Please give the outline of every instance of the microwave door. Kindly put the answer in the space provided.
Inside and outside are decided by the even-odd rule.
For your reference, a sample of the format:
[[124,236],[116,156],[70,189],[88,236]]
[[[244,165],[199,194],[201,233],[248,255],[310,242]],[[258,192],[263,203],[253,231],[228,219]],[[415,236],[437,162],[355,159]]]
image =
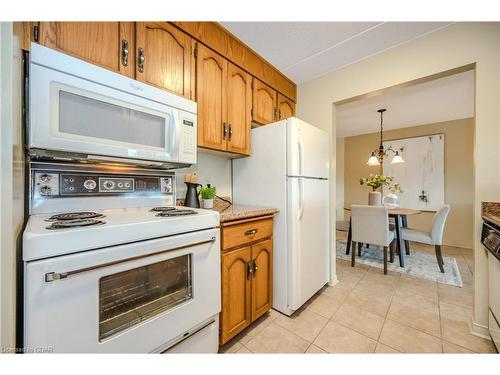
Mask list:
[[97,155],[168,162],[177,162],[176,147],[176,128],[179,118],[176,109],[160,103],[97,83],[53,70],[42,66],[35,65],[31,66],[30,88],[30,121],[29,140],[30,148]]

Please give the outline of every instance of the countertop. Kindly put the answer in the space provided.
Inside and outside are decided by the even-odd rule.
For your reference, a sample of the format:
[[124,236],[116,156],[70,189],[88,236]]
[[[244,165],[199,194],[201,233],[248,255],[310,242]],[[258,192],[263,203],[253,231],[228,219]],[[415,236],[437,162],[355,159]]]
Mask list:
[[269,215],[272,215],[278,212],[279,210],[275,208],[251,206],[234,204],[229,206],[229,203],[219,199],[214,200],[214,210],[218,211],[220,215],[220,222],[222,223],[231,221],[251,218]]
[[[251,218],[276,214],[279,210],[277,208],[265,207],[231,204],[219,198],[215,198],[213,210],[218,211],[220,215],[220,223]],[[183,206],[183,200],[178,198],[177,204]],[[224,199],[228,199],[226,196]]]
[[482,218],[498,226],[500,226],[500,202],[482,202]]

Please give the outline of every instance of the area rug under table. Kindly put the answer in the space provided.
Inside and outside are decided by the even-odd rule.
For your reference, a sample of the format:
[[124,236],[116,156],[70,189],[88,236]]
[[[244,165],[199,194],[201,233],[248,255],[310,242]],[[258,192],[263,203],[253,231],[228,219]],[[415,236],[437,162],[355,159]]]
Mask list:
[[[411,255],[404,255],[405,268],[399,266],[399,260],[396,253],[394,263],[388,262],[388,270],[398,272],[444,284],[460,287],[464,286],[463,285],[459,269],[455,258],[447,256],[443,257],[445,274],[440,272],[435,255],[431,253],[420,252],[412,251]],[[371,246],[368,248],[363,247],[361,257],[356,252],[356,262],[378,268],[383,268],[383,251],[377,247]],[[337,241],[336,246],[337,258],[351,262],[351,254],[346,255],[346,243],[341,241]]]

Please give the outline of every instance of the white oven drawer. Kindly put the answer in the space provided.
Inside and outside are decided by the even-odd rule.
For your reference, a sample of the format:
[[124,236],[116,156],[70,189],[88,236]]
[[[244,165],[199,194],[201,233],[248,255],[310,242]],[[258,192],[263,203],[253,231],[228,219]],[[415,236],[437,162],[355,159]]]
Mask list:
[[112,247],[30,262],[25,265],[25,347],[50,347],[55,352],[104,353],[145,353],[155,351],[220,312],[220,237],[218,228],[203,231]]

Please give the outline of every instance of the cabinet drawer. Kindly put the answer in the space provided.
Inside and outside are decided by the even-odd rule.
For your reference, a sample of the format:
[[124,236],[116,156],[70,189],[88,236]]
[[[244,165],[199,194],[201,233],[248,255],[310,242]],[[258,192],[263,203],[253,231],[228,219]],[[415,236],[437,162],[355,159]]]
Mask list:
[[225,250],[256,241],[272,236],[272,231],[273,221],[271,217],[270,219],[252,221],[228,226],[222,228],[222,249]]

